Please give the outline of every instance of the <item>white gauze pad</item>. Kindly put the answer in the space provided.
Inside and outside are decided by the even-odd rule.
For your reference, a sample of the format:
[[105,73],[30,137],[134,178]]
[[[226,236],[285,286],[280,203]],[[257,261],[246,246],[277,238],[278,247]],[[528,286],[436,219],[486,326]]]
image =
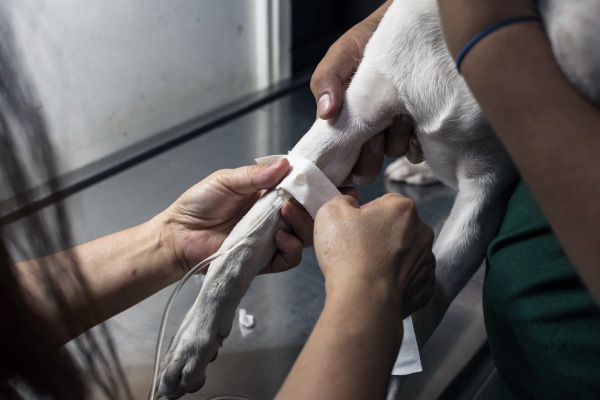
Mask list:
[[[333,184],[314,163],[304,158],[281,155],[273,155],[257,159],[256,162],[261,165],[270,165],[284,158],[288,158],[291,168],[289,173],[277,187],[283,189],[292,195],[309,213],[314,219],[319,208],[328,201],[341,194]],[[399,353],[392,371],[392,375],[406,375],[422,371],[422,368],[418,346],[411,317],[407,317],[403,322],[404,335]]]

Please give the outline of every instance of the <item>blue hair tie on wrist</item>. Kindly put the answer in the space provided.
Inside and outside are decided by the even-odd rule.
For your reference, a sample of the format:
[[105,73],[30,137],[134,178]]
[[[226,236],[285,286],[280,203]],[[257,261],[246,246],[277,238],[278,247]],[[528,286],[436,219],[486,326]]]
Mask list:
[[468,52],[472,49],[473,46],[483,38],[493,32],[499,29],[512,24],[526,22],[541,22],[540,18],[536,16],[526,16],[522,17],[519,17],[508,19],[492,25],[486,28],[477,34],[470,40],[466,44],[463,48],[458,55],[456,59],[456,68],[460,74],[460,66]]

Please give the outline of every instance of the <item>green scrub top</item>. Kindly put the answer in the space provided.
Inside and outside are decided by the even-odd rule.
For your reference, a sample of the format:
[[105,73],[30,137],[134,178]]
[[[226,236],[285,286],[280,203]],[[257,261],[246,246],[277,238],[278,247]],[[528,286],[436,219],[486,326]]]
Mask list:
[[525,184],[521,181],[517,186],[509,202],[506,215],[498,235],[488,248],[486,274],[483,292],[484,317],[491,351],[498,371],[504,383],[502,398],[517,399],[600,399],[600,309],[583,285],[555,237],[543,215]]

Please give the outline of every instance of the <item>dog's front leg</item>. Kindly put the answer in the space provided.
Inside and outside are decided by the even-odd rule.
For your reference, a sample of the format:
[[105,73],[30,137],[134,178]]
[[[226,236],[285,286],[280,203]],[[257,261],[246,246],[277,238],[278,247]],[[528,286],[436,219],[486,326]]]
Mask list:
[[[284,226],[279,214],[281,200],[277,191],[273,190],[265,194],[236,226],[220,248],[220,252],[225,252],[235,246],[235,250],[212,262],[204,280],[201,290],[194,304],[186,315],[182,324],[174,338],[161,366],[161,373],[157,395],[173,399],[198,390],[204,384],[206,367],[217,355],[218,350],[224,340],[230,333],[236,310],[251,281],[271,260],[276,250],[273,240],[275,232]],[[259,228],[255,230],[257,222],[261,222]]]
[[[435,330],[453,300],[477,270],[485,258],[488,245],[497,233],[503,218],[507,201],[517,177],[514,167],[503,151],[499,151],[498,156],[484,159],[486,171],[475,174],[471,168],[459,169],[459,187],[453,207],[434,244],[433,251],[436,257],[436,285],[433,298],[425,308],[413,315],[415,331],[421,348]],[[475,161],[466,159],[465,164],[472,167]]]

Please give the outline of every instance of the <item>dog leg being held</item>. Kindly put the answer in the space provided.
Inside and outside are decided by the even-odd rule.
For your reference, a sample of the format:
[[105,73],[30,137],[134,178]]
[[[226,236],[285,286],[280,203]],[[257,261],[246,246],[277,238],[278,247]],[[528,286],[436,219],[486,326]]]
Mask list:
[[[416,336],[421,348],[435,330],[453,300],[477,270],[485,258],[488,244],[495,236],[502,221],[509,196],[516,181],[517,173],[505,152],[499,148],[495,155],[488,154],[487,159],[473,160],[463,160],[464,166],[458,170],[458,191],[450,213],[435,241],[433,251],[436,257],[436,287],[432,298],[427,306],[413,315]],[[479,169],[477,174],[472,174],[473,167]]]
[[[171,344],[170,349],[163,360],[162,369],[157,395],[169,398],[177,398],[187,393],[197,391],[205,382],[205,367],[215,358],[224,339],[229,335],[237,306],[249,286],[252,279],[271,259],[275,253],[276,249],[272,239],[277,230],[284,227],[278,209],[273,212],[274,205],[282,204],[278,191],[270,191],[257,201],[251,212],[237,224],[221,247],[220,252],[225,252],[224,256],[211,263],[196,301],[186,315]],[[254,229],[255,224],[263,219],[260,229]],[[226,253],[235,246],[237,250]]]
[[[225,252],[235,246],[235,251],[212,262],[205,278],[199,296],[185,317],[163,361],[157,395],[169,398],[176,398],[197,390],[204,384],[206,367],[216,356],[220,345],[230,332],[236,309],[252,280],[274,255],[276,250],[273,241],[274,234],[283,224],[278,212],[271,213],[250,236],[246,236],[247,232],[270,211],[278,201],[279,195],[275,189],[266,193],[236,226],[224,242],[219,252]],[[318,120],[290,152],[289,156],[305,158],[314,163],[337,187],[348,177],[358,157],[361,147],[369,138],[389,125],[393,117],[390,111],[396,100],[392,85],[374,70],[367,73],[358,73],[352,85],[348,89],[343,109],[338,117],[333,121]],[[370,89],[374,84],[383,88],[379,96],[373,96]]]

